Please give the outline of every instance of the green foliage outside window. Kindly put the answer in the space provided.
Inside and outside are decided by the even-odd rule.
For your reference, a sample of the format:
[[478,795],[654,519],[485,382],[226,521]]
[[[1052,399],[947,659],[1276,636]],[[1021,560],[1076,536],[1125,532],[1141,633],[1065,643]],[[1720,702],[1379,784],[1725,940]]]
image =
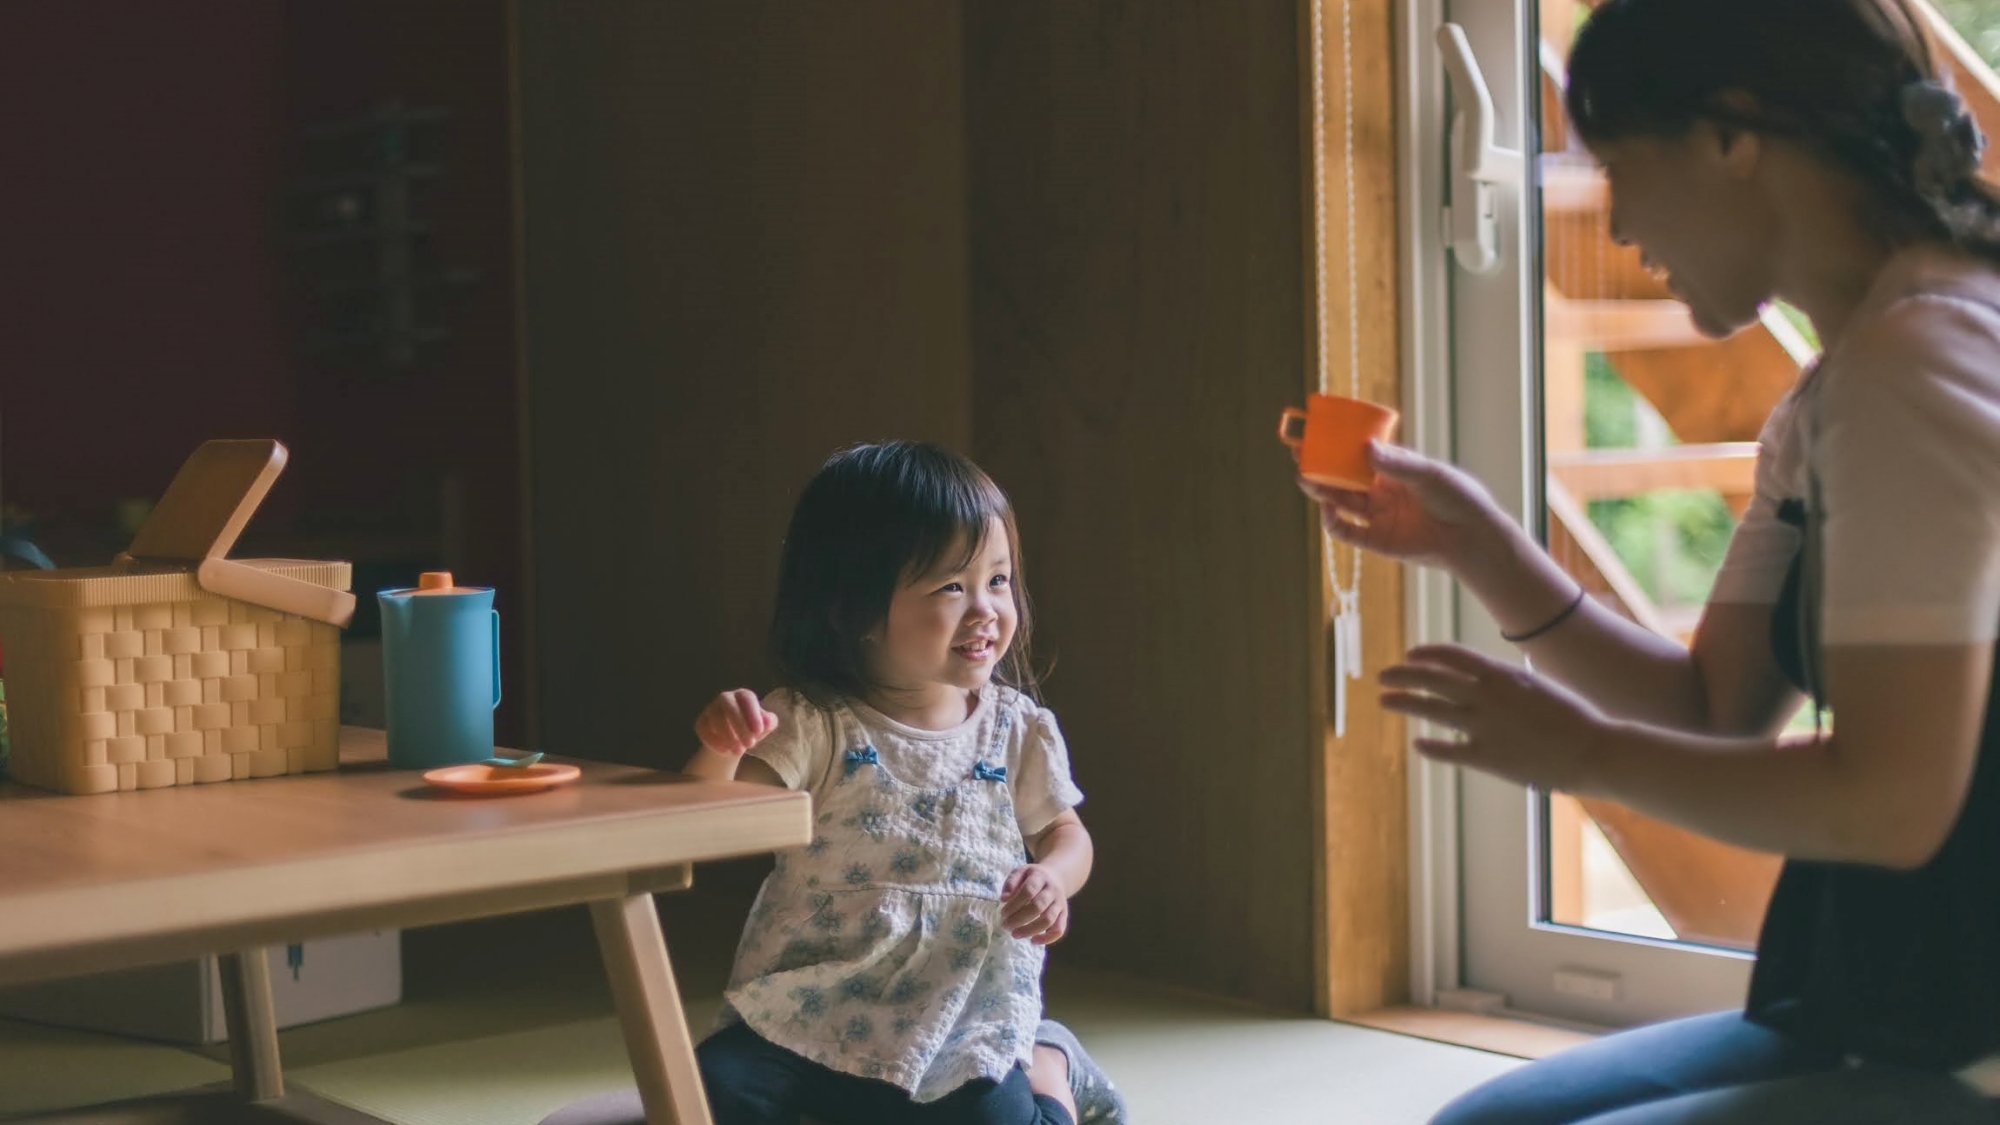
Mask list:
[[1934,7],[1949,20],[1975,51],[1990,65],[2000,70],[2000,0],[1930,0]]
[[[1589,517],[1649,596],[1661,606],[1689,606],[1706,600],[1736,522],[1719,495],[1712,490],[1663,489],[1638,497],[1591,501]],[[1632,448],[1638,444],[1640,400],[1602,355],[1592,354],[1587,361],[1585,399],[1587,445],[1592,448]]]

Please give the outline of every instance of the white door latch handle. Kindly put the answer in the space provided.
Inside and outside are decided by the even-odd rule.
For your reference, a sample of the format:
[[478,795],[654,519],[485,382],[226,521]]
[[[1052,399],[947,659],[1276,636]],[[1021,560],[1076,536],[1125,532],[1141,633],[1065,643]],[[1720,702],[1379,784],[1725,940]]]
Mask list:
[[1494,144],[1495,112],[1491,94],[1461,26],[1444,22],[1435,34],[1449,78],[1454,108],[1449,157],[1450,203],[1446,211],[1446,236],[1461,265],[1470,272],[1482,274],[1493,271],[1499,265],[1499,230],[1494,187],[1500,184],[1520,184],[1524,165],[1522,153]]

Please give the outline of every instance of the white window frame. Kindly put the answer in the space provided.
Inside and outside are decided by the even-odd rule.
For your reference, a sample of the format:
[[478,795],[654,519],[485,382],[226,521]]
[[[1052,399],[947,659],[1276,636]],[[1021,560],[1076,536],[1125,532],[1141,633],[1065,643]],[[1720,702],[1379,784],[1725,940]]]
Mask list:
[[[1484,277],[1466,273],[1450,256],[1444,218],[1448,195],[1448,97],[1434,32],[1447,17],[1464,27],[1492,87],[1500,145],[1532,153],[1533,88],[1522,66],[1534,61],[1538,41],[1527,0],[1401,0],[1397,12],[1402,339],[1405,439],[1419,451],[1463,465],[1482,479],[1504,509],[1538,528],[1541,509],[1539,367],[1541,263],[1531,184],[1497,189],[1502,267]],[[1542,923],[1541,801],[1537,795],[1487,776],[1433,764],[1413,754],[1410,775],[1412,987],[1417,1004],[1517,1013],[1585,1026],[1623,1026],[1741,1005],[1751,962],[1747,955]],[[1446,575],[1426,569],[1411,575],[1406,628],[1411,644],[1454,642],[1517,660],[1490,617]],[[1454,346],[1469,336],[1486,342],[1474,350]]]

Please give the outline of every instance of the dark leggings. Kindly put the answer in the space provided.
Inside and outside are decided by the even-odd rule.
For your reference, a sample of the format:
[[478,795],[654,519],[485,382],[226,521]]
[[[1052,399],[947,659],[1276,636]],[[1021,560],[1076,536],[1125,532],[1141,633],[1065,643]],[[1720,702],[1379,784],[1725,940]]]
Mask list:
[[1432,1120],[1432,1125],[1994,1125],[2000,1118],[1995,1106],[1949,1074],[1876,1064],[1848,1064],[1836,1054],[1806,1046],[1728,1012],[1653,1025],[1599,1039],[1516,1069],[1461,1097]]
[[711,1036],[696,1048],[700,1072],[716,1125],[797,1125],[805,1115],[831,1125],[1074,1125],[1068,1112],[1054,1099],[1032,1093],[1025,1071],[1017,1067],[1002,1081],[975,1080],[933,1103],[915,1103],[905,1091],[889,1083],[840,1073],[772,1044],[739,1022]]

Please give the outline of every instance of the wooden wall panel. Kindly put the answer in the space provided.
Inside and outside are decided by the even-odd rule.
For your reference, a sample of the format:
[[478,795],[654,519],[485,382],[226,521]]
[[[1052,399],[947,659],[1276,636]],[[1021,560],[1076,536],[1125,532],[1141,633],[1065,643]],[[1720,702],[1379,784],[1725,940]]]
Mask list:
[[1068,733],[1100,859],[1064,953],[1136,974],[1288,1008],[1310,1007],[1314,976],[1314,532],[1273,432],[1279,408],[1302,398],[1307,374],[1300,21],[1291,3],[1211,4],[1194,0],[1080,5],[1051,1],[967,6],[967,94],[976,450],[1018,501],[1042,630],[1061,658],[1047,692]]
[[695,711],[720,688],[765,684],[764,639],[784,524],[803,480],[836,446],[880,436],[928,438],[964,446],[970,440],[959,12],[956,4],[882,0],[825,6],[758,2],[686,5],[617,0],[587,5],[525,0],[519,3],[528,367],[544,736],[548,750],[670,766],[685,759]]
[[[524,0],[521,29],[528,332],[547,743],[640,761],[677,761],[693,709],[719,686],[755,680],[781,525],[797,485],[834,443],[892,432],[966,444],[1016,498],[1044,643],[1061,657],[1047,693],[1068,731],[1101,861],[1060,957],[1291,1009],[1393,997],[1404,972],[1401,735],[1358,699],[1354,734],[1343,747],[1326,742],[1316,529],[1273,434],[1277,412],[1310,386],[1305,29],[1296,3],[986,3],[844,7],[595,5],[587,11]],[[1385,103],[1362,118],[1364,148],[1385,165],[1361,175],[1366,393],[1395,401],[1394,219]],[[1370,667],[1400,647],[1400,585],[1380,564],[1370,571]],[[1387,96],[1387,3],[1356,0],[1358,47],[1379,56],[1358,89]]]

